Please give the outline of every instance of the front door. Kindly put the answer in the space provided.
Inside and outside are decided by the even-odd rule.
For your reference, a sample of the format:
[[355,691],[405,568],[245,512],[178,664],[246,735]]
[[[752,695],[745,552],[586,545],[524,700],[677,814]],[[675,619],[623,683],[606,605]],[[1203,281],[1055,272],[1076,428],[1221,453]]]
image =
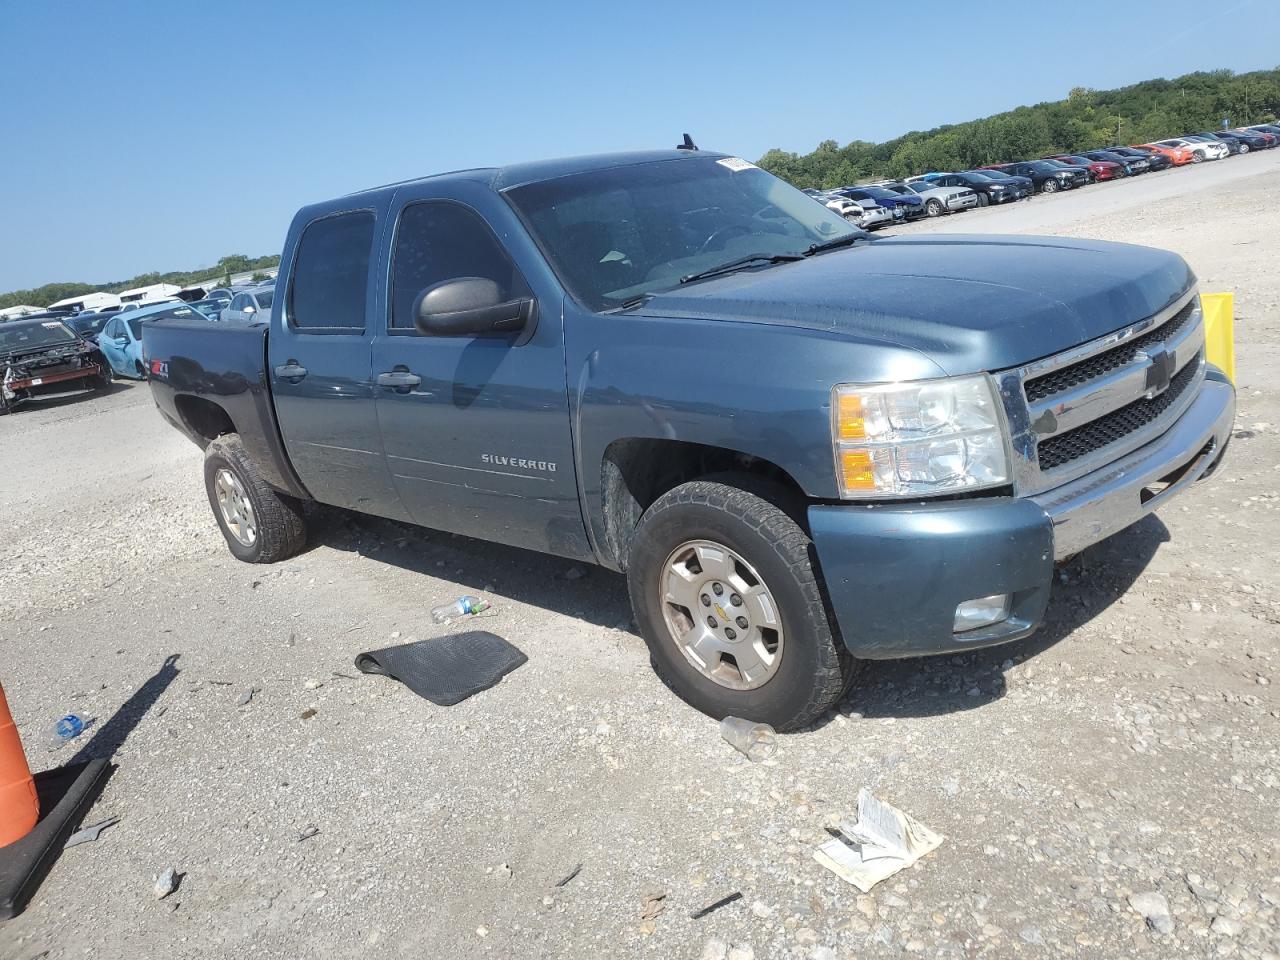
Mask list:
[[370,369],[370,336],[367,322],[374,300],[370,278],[378,222],[376,210],[360,209],[328,212],[305,224],[286,246],[285,263],[292,261],[286,288],[274,301],[268,345],[268,368],[275,408],[287,454],[308,493],[322,503],[398,519],[407,519],[382,457]]
[[[490,224],[473,206],[431,194],[430,184],[399,192],[392,210],[401,209],[391,253],[389,295],[382,326],[372,342],[375,394],[384,451],[402,500],[416,523],[565,556],[589,558],[575,475],[563,353],[561,296],[551,283],[533,290]],[[415,300],[424,289],[444,281],[468,277],[492,280],[512,299],[533,294],[538,300],[535,320],[523,331],[461,336],[425,336],[416,329],[412,313]],[[493,209],[504,237],[520,229],[509,210]]]

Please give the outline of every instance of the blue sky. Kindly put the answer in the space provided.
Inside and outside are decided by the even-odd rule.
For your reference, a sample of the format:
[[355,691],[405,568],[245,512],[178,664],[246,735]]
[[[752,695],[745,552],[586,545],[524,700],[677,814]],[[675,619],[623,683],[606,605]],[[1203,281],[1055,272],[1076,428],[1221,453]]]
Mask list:
[[[674,145],[686,129],[704,146],[755,158],[773,146],[805,152],[825,138],[875,140],[1063,96],[1075,85],[1104,88],[1201,69],[1259,70],[1280,64],[1280,4],[1273,0],[1006,3],[736,2],[382,2],[84,2],[0,0],[0,291],[63,280],[114,281],[144,271],[194,268],[231,253],[278,252],[291,215],[303,203],[398,179],[452,169],[561,155]],[[1061,14],[1048,26],[1039,17],[1050,8]]]

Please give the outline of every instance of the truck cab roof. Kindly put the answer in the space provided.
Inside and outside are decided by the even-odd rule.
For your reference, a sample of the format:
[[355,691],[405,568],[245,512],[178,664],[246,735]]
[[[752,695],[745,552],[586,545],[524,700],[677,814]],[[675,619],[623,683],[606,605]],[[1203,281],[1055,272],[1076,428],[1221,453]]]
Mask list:
[[702,150],[669,149],[665,150],[632,151],[549,159],[495,167],[472,168],[404,180],[355,192],[346,196],[355,197],[378,194],[404,186],[429,181],[462,180],[485,183],[497,192],[527,184],[595,170],[658,162],[686,160],[696,158],[725,158],[726,154]]

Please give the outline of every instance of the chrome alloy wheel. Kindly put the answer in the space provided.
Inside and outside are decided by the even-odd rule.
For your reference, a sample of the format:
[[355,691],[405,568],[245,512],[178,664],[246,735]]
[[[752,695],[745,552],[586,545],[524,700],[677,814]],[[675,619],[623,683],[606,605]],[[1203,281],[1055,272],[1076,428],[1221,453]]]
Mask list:
[[225,525],[238,542],[247,547],[253,546],[257,539],[257,520],[245,490],[238,478],[230,469],[221,468],[216,471],[214,480],[215,496]]
[[766,584],[751,565],[731,549],[710,541],[700,540],[683,543],[672,552],[665,563],[659,589],[665,624],[674,644],[701,674],[728,689],[747,690],[760,687],[774,676],[782,661],[784,637],[778,606]]

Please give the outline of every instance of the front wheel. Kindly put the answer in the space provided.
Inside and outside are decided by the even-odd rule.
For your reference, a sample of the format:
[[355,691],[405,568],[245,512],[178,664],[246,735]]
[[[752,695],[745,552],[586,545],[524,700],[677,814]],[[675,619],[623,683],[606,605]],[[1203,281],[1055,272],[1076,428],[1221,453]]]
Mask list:
[[254,563],[272,563],[298,553],[306,544],[306,526],[300,502],[279,493],[267,484],[245,450],[237,434],[226,434],[214,440],[206,450],[204,474],[208,497],[216,519],[232,554],[242,561]]
[[984,207],[989,205],[991,201],[987,194],[983,193],[979,193],[977,196],[977,205],[980,207]]
[[1042,192],[1047,193],[1057,192],[1059,188],[1058,180],[1054,179],[1047,179],[1042,186]]
[[1196,164],[1201,163],[1205,158],[1205,154],[1201,151],[1196,151],[1192,153],[1191,163]]
[[1239,149],[1239,153],[1243,155],[1249,152],[1251,148],[1248,144],[1241,143]]
[[943,211],[943,207],[940,201],[936,199],[929,199],[926,204],[926,212],[929,217],[937,217],[941,215]]
[[854,661],[832,630],[812,558],[812,542],[795,520],[776,504],[784,500],[783,491],[760,486],[753,490],[710,480],[688,482],[666,493],[645,512],[636,529],[629,554],[628,583],[635,617],[659,677],[688,704],[718,719],[731,715],[766,722],[785,732],[814,722],[838,701],[853,676]]

